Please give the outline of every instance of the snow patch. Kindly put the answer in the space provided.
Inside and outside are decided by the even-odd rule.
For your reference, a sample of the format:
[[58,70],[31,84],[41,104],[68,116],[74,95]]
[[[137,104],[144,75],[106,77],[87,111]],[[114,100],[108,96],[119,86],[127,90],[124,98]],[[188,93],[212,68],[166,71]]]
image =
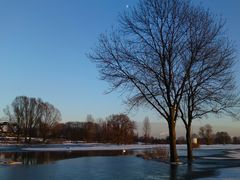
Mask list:
[[240,151],[227,151],[230,153],[226,155],[229,157],[235,159],[240,159]]

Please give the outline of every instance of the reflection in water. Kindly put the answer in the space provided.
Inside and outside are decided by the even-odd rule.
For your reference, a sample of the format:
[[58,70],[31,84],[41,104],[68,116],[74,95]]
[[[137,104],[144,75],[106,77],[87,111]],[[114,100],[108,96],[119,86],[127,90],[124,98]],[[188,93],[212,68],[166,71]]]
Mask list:
[[59,160],[76,158],[80,157],[93,156],[109,156],[128,155],[132,155],[133,153],[132,151],[128,151],[123,153],[120,149],[119,151],[77,151],[57,152],[0,152],[0,161],[3,162],[7,161],[20,162],[25,165],[45,164],[53,163],[55,161]]
[[171,165],[169,166],[170,168],[170,180],[176,180],[177,178],[177,171],[178,165]]
[[[181,157],[183,164],[179,165],[172,165],[168,163],[156,160],[145,160],[141,158],[133,157],[138,152],[134,151],[128,151],[124,154],[123,151],[108,151],[79,151],[57,152],[28,152],[24,151],[8,152],[0,152],[0,161],[11,161],[22,162],[25,166],[0,166],[0,180],[18,179],[14,177],[21,177],[26,180],[31,179],[39,180],[46,179],[56,179],[60,180],[71,179],[78,179],[79,176],[82,179],[105,179],[103,180],[120,179],[130,180],[137,179],[147,179],[151,180],[156,179],[167,179],[176,180],[180,179],[187,180],[199,178],[212,177],[216,176],[219,168],[240,167],[240,161],[232,159],[207,159],[200,157],[196,157],[195,161],[191,164],[187,163],[186,157]],[[40,166],[35,166],[35,164],[43,164]],[[223,153],[221,157],[225,157]],[[97,157],[89,157],[91,156],[99,156]],[[123,156],[125,155],[131,155],[129,156]],[[65,160],[63,161],[57,161],[59,160]],[[104,157],[109,156],[111,157]]]

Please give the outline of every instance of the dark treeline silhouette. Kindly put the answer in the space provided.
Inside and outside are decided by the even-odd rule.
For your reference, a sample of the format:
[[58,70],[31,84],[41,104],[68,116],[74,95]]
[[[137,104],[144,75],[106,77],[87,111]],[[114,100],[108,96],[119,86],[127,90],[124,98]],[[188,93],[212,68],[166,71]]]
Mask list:
[[[237,136],[231,137],[228,132],[222,131],[218,131],[215,133],[211,125],[209,124],[207,124],[199,128],[198,136],[197,134],[192,134],[191,139],[196,138],[198,142],[199,145],[204,144],[208,145],[215,144],[240,144],[240,137],[235,137]],[[181,136],[176,139],[177,144],[187,144],[187,141],[185,137],[183,136]]]
[[119,144],[129,144],[134,143],[136,139],[134,132],[135,128],[136,130],[135,122],[131,120],[127,115],[123,114],[117,114],[108,116],[105,120],[99,120],[96,122],[92,116],[88,115],[85,122],[72,122],[60,123],[61,117],[59,110],[49,103],[43,102],[40,98],[36,98],[23,96],[20,96],[15,98],[10,107],[7,107],[4,111],[6,115],[5,119],[6,121],[0,124],[0,132],[2,137],[10,136],[11,137],[16,137],[16,141],[19,143],[31,143],[34,139],[33,143],[40,142],[46,142],[47,139],[49,143],[50,142],[61,142],[65,140],[76,141],[82,141],[90,143],[93,142],[112,143]]
[[144,121],[143,122],[143,132],[144,140],[145,144],[147,144],[151,141],[152,141],[150,137],[151,129],[150,121],[148,117],[145,117]]
[[204,144],[208,145],[213,144],[240,144],[240,137],[232,137],[227,133],[229,132],[221,132],[223,131],[220,132],[212,133],[211,136],[203,135],[202,137],[200,134],[199,139],[200,144]]
[[[31,98],[20,96],[15,99],[12,104],[12,109],[8,107],[3,110],[7,116],[4,122],[0,123],[0,133],[1,137],[7,137],[5,136],[16,138],[18,143],[60,143],[65,141],[80,142],[85,142],[89,143],[96,142],[103,143],[126,144],[138,143],[161,144],[169,144],[170,138],[169,136],[162,138],[158,138],[150,136],[151,127],[150,122],[148,117],[145,117],[143,124],[143,136],[138,137],[135,133],[136,127],[135,122],[130,120],[127,115],[123,114],[110,115],[105,120],[101,119],[95,120],[91,115],[87,115],[86,122],[72,122],[60,123],[60,112],[52,105],[48,103],[44,103],[41,99]],[[214,133],[212,126],[207,124],[199,128],[198,135],[193,133],[192,138],[198,138],[199,144],[240,144],[240,137],[232,137],[226,132],[218,132]],[[32,116],[27,115],[31,111],[27,107],[22,108],[31,101],[42,105],[33,105],[43,109],[37,111],[41,112],[41,117],[39,114],[40,119],[35,118],[37,120],[31,123],[34,124],[30,129],[27,121],[31,121]],[[176,139],[176,144],[187,144],[187,139],[183,136],[181,136]],[[25,112],[21,112],[24,110],[25,108]],[[25,113],[26,115],[21,115]]]
[[45,141],[49,136],[52,129],[61,119],[61,115],[60,111],[51,104],[47,102],[43,102],[40,98],[36,98],[24,96],[19,96],[14,99],[10,107],[8,106],[4,111],[6,115],[9,122],[6,130],[10,130],[10,134],[17,135],[17,142],[20,142],[20,137],[24,137],[24,143],[31,143],[33,137],[41,137]]
[[208,124],[204,125],[206,126],[200,127],[199,132],[199,140],[201,144],[208,144],[206,145],[215,144],[239,144],[239,137],[235,137],[231,138],[231,136],[227,133],[229,132],[222,132],[224,131],[214,133],[212,126]]
[[135,122],[130,120],[128,116],[124,114],[119,114],[115,115],[112,115],[106,118],[106,120],[100,120],[97,122],[95,122],[91,115],[88,115],[87,120],[86,122],[70,122],[59,124],[53,129],[52,138],[63,138],[67,140],[77,141],[94,142],[110,143],[121,144],[129,144],[134,143],[135,139],[135,136],[134,131],[136,127],[135,126]]

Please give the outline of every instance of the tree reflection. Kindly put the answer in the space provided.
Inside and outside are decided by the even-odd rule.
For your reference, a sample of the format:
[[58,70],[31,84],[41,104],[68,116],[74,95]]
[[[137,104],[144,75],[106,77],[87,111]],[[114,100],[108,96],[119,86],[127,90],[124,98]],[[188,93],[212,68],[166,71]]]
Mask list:
[[0,155],[0,162],[3,164],[10,162],[20,162],[24,165],[46,164],[52,163],[58,160],[60,160],[74,158],[89,156],[109,156],[128,155],[132,155],[133,153],[132,151],[128,151],[123,154],[122,151],[117,150],[119,151],[76,151],[56,152],[1,152]]
[[170,167],[170,180],[176,180],[177,179],[178,165],[171,164]]

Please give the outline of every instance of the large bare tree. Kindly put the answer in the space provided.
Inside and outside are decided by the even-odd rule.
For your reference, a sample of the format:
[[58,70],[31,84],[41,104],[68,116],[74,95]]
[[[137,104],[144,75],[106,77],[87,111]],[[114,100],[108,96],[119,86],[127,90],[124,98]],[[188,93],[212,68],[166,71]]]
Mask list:
[[186,130],[186,134],[188,154],[188,159],[190,162],[193,158],[192,153],[191,130],[192,121],[203,117],[210,113],[214,114],[218,114],[222,112],[226,112],[232,116],[237,115],[236,108],[239,104],[239,98],[236,96],[234,80],[232,69],[235,57],[234,58],[235,50],[232,44],[224,34],[224,24],[221,19],[213,15],[208,11],[200,7],[193,7],[188,18],[188,30],[187,32],[188,36],[186,45],[191,53],[191,68],[186,72],[187,76],[184,93],[179,110],[180,110],[180,116],[184,123]]
[[[191,16],[199,16],[198,9],[192,6],[189,1],[175,0],[141,0],[136,7],[125,13],[120,18],[120,24],[118,28],[111,33],[101,35],[98,45],[90,56],[92,60],[96,63],[101,75],[102,79],[108,81],[111,85],[112,90],[119,89],[130,93],[127,95],[129,104],[133,106],[146,105],[154,109],[167,121],[169,129],[170,147],[170,159],[172,163],[178,161],[178,157],[176,147],[176,130],[175,132],[176,123],[179,112],[180,103],[186,90],[186,84],[194,62],[195,52],[192,52],[190,40],[192,29]],[[200,29],[201,32],[206,29]],[[198,30],[196,26],[194,30]]]

